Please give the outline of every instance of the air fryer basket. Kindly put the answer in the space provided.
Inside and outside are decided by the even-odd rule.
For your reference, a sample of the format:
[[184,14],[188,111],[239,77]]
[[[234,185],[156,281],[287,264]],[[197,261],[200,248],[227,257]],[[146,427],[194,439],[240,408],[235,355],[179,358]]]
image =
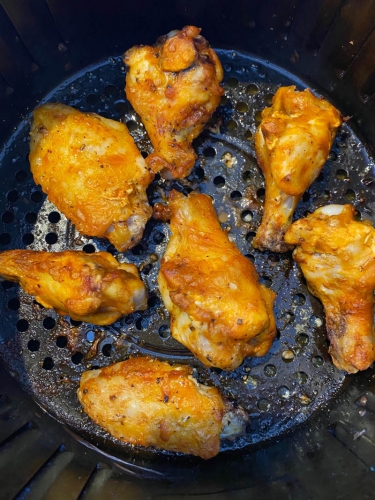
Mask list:
[[[151,498],[181,495],[206,494],[218,499],[218,492],[238,491],[238,497],[261,494],[263,498],[371,498],[373,488],[375,387],[372,370],[348,378],[334,368],[328,355],[321,304],[308,293],[302,276],[289,255],[260,254],[250,244],[261,219],[264,184],[255,159],[253,137],[262,110],[279,86],[294,84],[301,88],[309,86],[332,101],[351,120],[341,128],[322,173],[304,196],[295,215],[296,219],[326,203],[354,203],[360,218],[373,218],[375,196],[373,189],[375,171],[370,148],[375,145],[374,106],[375,79],[371,58],[375,37],[375,1],[334,1],[171,2],[166,14],[159,4],[143,0],[136,6],[131,2],[62,2],[50,0],[27,2],[1,1],[0,42],[4,56],[0,61],[1,136],[3,141],[0,244],[2,249],[27,248],[55,251],[71,248],[87,251],[108,250],[119,259],[136,263],[150,291],[149,310],[123,318],[107,328],[75,322],[42,308],[13,284],[3,281],[0,299],[2,315],[0,353],[3,361],[0,408],[0,484],[3,498]],[[125,70],[120,54],[135,43],[153,43],[159,35],[190,23],[203,27],[203,34],[217,50],[225,71],[225,97],[205,131],[194,144],[199,158],[191,175],[183,181],[166,182],[157,178],[148,191],[151,203],[163,200],[172,187],[186,193],[193,189],[212,194],[221,222],[244,254],[254,262],[262,281],[278,293],[275,308],[279,336],[265,358],[247,359],[239,369],[230,373],[203,368],[186,350],[169,336],[168,319],[155,284],[159,262],[169,237],[168,224],[150,220],[140,245],[121,255],[108,242],[79,235],[69,221],[48,201],[32,179],[27,161],[30,112],[41,102],[57,101],[126,122],[144,156],[152,150],[143,126],[126,99],[123,91]],[[220,455],[209,462],[123,445],[109,436],[82,413],[75,394],[80,374],[86,369],[109,364],[142,353],[175,362],[192,364],[200,381],[214,385],[248,412],[251,420],[245,436],[232,443],[224,441]]]

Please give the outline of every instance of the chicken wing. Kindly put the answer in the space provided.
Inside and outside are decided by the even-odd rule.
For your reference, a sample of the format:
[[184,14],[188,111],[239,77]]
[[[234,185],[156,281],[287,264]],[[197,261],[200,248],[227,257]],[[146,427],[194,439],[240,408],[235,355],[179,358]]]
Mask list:
[[354,219],[355,209],[350,205],[328,205],[317,210],[312,214],[294,223],[285,234],[285,240],[288,244],[296,245],[293,255],[294,260],[299,264],[306,279],[310,292],[321,300],[325,309],[327,333],[330,343],[329,352],[335,365],[340,369],[353,373],[368,368],[375,360],[374,310],[375,268],[375,230],[369,221],[358,222]]
[[185,365],[172,365],[147,357],[137,357],[101,369],[88,371],[83,373],[78,391],[78,398],[89,417],[116,438],[129,443],[196,455],[208,459],[216,455],[220,447],[220,439],[232,439],[244,433],[248,417],[241,408],[234,409],[231,403],[223,400],[217,389],[200,384],[192,375],[192,368]]
[[147,200],[146,189],[154,177],[137,148],[125,125],[94,114],[84,113],[62,104],[47,104],[35,109],[31,132],[31,140],[30,163],[35,182],[41,185],[51,201],[74,223],[79,231],[90,236],[105,237],[121,252],[133,246],[141,239],[145,225],[152,212]]
[[26,293],[33,295],[38,302],[45,307],[55,309],[60,315],[68,315],[75,320],[88,322],[99,325],[105,325],[110,324],[122,316],[147,307],[147,291],[139,276],[136,266],[132,264],[121,264],[110,254],[106,252],[99,252],[90,254],[80,251],[68,251],[51,253],[42,251],[20,250],[13,250],[0,253],[0,276],[4,279],[19,282]]
[[125,63],[129,68],[126,78],[126,95],[135,110],[141,117],[155,151],[145,160],[155,173],[161,171],[166,177],[181,178],[189,175],[197,157],[191,142],[199,135],[219,104],[224,91],[219,85],[223,77],[223,70],[217,55],[209,46],[205,38],[199,35],[201,30],[193,26],[188,26],[179,31],[175,31],[159,39],[155,46],[136,46],[126,52],[123,57]]
[[284,235],[291,223],[294,211],[303,194],[316,178],[326,161],[338,127],[342,124],[342,118],[338,110],[322,98],[317,98],[307,89],[302,92],[295,91],[295,86],[279,88],[273,99],[272,106],[263,110],[262,119],[255,136],[255,147],[259,165],[265,175],[265,197],[264,212],[262,222],[253,241],[253,246],[261,250],[270,250],[276,252],[284,252],[293,248],[284,242]]
[[205,366],[212,366],[227,370],[232,370],[239,366],[246,356],[263,356],[269,349],[276,334],[275,321],[272,309],[275,294],[265,286],[259,284],[256,271],[252,263],[244,257],[220,226],[210,197],[203,194],[192,193],[187,197],[173,190],[169,198],[169,207],[171,211],[171,228],[172,234],[162,261],[158,281],[161,294],[165,305],[171,316],[171,330],[173,337],[186,346]]

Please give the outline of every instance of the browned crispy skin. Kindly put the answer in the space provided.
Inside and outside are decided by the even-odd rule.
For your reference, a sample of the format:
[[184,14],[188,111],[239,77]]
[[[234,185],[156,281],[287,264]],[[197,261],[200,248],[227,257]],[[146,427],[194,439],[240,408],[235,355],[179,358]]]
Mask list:
[[306,279],[310,292],[321,300],[325,309],[327,334],[330,341],[329,353],[331,354],[333,362],[338,368],[351,373],[367,369],[375,360],[374,310],[375,268],[375,230],[368,221],[359,222],[354,219],[355,209],[350,205],[330,205],[319,209],[307,217],[296,222],[290,227],[285,236],[286,242],[296,246],[292,256],[300,266]]
[[279,88],[272,101],[272,106],[263,110],[262,119],[255,136],[255,145],[258,162],[265,176],[265,201],[262,222],[253,241],[253,246],[261,250],[270,250],[276,252],[284,252],[293,248],[284,241],[284,235],[291,223],[293,214],[298,203],[304,193],[316,178],[326,161],[338,127],[342,124],[342,118],[338,110],[322,98],[317,98],[307,89],[302,92],[295,91],[295,86]]
[[129,359],[104,368],[83,373],[77,396],[90,418],[116,438],[129,443],[196,455],[206,459],[213,457],[219,452],[224,405],[219,390],[199,384],[192,376],[192,369],[188,366],[172,365],[147,357]]
[[143,121],[155,151],[145,160],[155,173],[161,171],[164,175],[182,179],[189,174],[197,157],[191,142],[199,135],[219,104],[224,91],[219,85],[223,77],[222,66],[216,54],[209,46],[206,40],[199,34],[201,30],[193,26],[188,26],[179,31],[161,38],[155,46],[136,46],[126,52],[123,57],[126,64],[129,68],[126,78],[126,96]]
[[255,268],[251,262],[243,256],[220,227],[210,196],[191,192],[188,198],[173,190],[169,198],[169,208],[171,212],[171,228],[172,234],[162,261],[158,281],[164,303],[171,316],[171,329],[173,337],[188,347],[203,364],[229,370],[237,368],[246,356],[263,356],[270,348],[276,332],[274,315],[272,309],[275,293],[259,283]]
[[122,316],[147,307],[147,291],[139,277],[137,267],[132,264],[121,264],[110,254],[106,252],[99,252],[90,254],[80,251],[68,251],[51,253],[43,251],[19,250],[13,250],[0,253],[0,276],[5,279],[19,282],[23,289],[45,307],[55,309],[60,315],[69,315],[72,319],[100,325],[110,324]]
[[125,125],[95,114],[83,113],[63,104],[48,104],[38,107],[34,112],[31,130],[31,140],[30,163],[35,182],[39,184],[52,202],[74,223],[80,232],[91,236],[106,237],[119,251],[123,251],[135,245],[141,239],[145,225],[152,212],[147,200],[146,189],[154,177],[137,148]]

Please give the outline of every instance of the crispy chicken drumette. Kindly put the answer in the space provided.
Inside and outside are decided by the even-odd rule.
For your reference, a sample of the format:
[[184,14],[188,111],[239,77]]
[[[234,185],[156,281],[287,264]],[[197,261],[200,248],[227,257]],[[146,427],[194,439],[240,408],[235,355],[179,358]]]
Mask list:
[[191,142],[199,135],[219,104],[224,91],[219,85],[223,77],[222,66],[216,54],[209,46],[206,40],[199,34],[201,30],[193,26],[189,26],[160,38],[155,46],[136,46],[127,51],[122,58],[129,68],[126,79],[126,96],[143,121],[155,151],[145,160],[155,173],[160,171],[168,177],[183,178],[189,174],[197,157]]
[[216,388],[200,384],[192,375],[192,368],[185,365],[173,365],[146,357],[137,357],[104,368],[83,372],[78,393],[78,397],[89,417],[116,438],[129,443],[196,455],[208,460],[219,452],[221,438],[233,439],[244,432],[248,417],[240,408],[233,410],[230,403],[225,402]]
[[310,292],[321,300],[325,310],[327,331],[330,344],[329,352],[335,365],[339,368],[351,373],[368,368],[375,360],[374,311],[375,267],[375,230],[369,221],[358,222],[354,219],[355,209],[350,205],[328,205],[317,210],[312,214],[294,223],[285,234],[285,240],[288,244],[296,245],[293,255],[294,260],[299,264],[306,279]]
[[68,315],[75,320],[88,322],[99,325],[105,325],[110,324],[122,316],[147,307],[147,291],[139,277],[137,267],[132,264],[120,264],[110,253],[100,252],[89,254],[82,251],[68,251],[51,253],[43,251],[19,250],[12,250],[0,253],[0,276],[4,279],[19,282],[26,293],[33,295],[40,304],[47,308],[54,308],[60,315]]
[[123,251],[135,245],[141,239],[145,225],[152,212],[147,200],[146,189],[154,177],[137,148],[125,125],[92,113],[83,113],[63,104],[46,104],[35,109],[31,132],[30,164],[35,182],[39,184],[52,202],[72,221],[80,232],[87,235],[108,238],[118,251]]
[[270,250],[276,252],[284,252],[293,248],[284,241],[284,235],[291,223],[293,214],[298,203],[304,193],[316,178],[326,161],[338,127],[342,124],[342,118],[338,110],[325,100],[314,96],[308,88],[302,92],[295,91],[295,86],[279,88],[272,101],[272,106],[263,110],[262,119],[255,136],[255,145],[258,161],[265,177],[265,201],[262,222],[253,241],[253,246],[261,250]]
[[171,330],[173,337],[189,348],[203,364],[229,370],[237,368],[246,356],[263,356],[270,348],[276,333],[275,321],[272,308],[275,294],[265,286],[259,284],[255,268],[251,262],[244,257],[220,226],[210,196],[193,192],[187,197],[173,190],[169,198],[169,206],[171,213],[171,228],[172,234],[162,261],[158,281],[164,303],[171,316]]

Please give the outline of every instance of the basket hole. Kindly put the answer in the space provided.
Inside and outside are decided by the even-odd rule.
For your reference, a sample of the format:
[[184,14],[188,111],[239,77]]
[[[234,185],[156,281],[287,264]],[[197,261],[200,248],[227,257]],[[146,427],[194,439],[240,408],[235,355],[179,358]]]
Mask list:
[[224,177],[220,176],[216,176],[214,179],[214,185],[219,188],[221,188],[225,186],[225,181]]
[[276,366],[272,365],[273,364],[269,364],[264,367],[264,374],[268,377],[272,377],[276,376],[277,372],[277,370]]
[[45,317],[43,321],[43,327],[48,330],[52,330],[55,327],[56,323],[55,319],[51,317]]
[[279,397],[283,399],[287,399],[290,398],[291,394],[291,393],[288,387],[286,386],[281,386],[277,389],[277,393]]
[[50,357],[46,357],[43,362],[42,368],[46,370],[52,370],[54,366],[54,362],[52,358]]
[[17,322],[16,327],[19,332],[24,332],[28,330],[29,326],[29,325],[28,321],[24,319],[21,319]]
[[306,300],[305,295],[301,293],[298,293],[293,296],[293,301],[296,306],[301,306],[305,304]]
[[113,255],[117,252],[117,251],[113,244],[109,244],[111,245],[108,245],[106,251]]
[[319,367],[323,365],[324,364],[324,360],[321,355],[320,357],[318,354],[318,356],[314,356],[312,360],[312,364],[316,367]]
[[244,138],[248,140],[252,140],[253,139],[253,135],[252,131],[248,129],[245,133],[244,136]]
[[351,190],[353,189],[348,189],[345,193],[344,195],[348,201],[355,201],[356,197],[355,191]]
[[140,244],[137,245],[131,249],[132,254],[135,255],[141,255],[143,253],[144,249],[142,245]]
[[343,169],[338,169],[336,172],[336,178],[339,180],[344,180],[348,178],[348,173]]
[[248,182],[252,181],[253,175],[251,171],[245,171],[242,175],[242,177],[244,181],[244,182]]
[[196,167],[194,170],[194,174],[197,179],[203,179],[204,175],[205,175],[204,172],[203,168],[199,167]]
[[28,223],[32,224],[36,222],[37,218],[37,214],[34,212],[27,212],[25,215],[25,221]]
[[34,241],[34,235],[30,233],[27,233],[22,236],[22,240],[23,242],[26,246],[32,244]]
[[151,263],[149,263],[145,265],[141,270],[142,274],[147,275],[149,275],[153,267]]
[[257,196],[260,201],[264,201],[265,195],[265,189],[263,188],[259,188],[257,191]]
[[272,103],[274,95],[273,93],[267,93],[265,96],[265,100],[267,104],[272,105]]
[[253,213],[249,210],[246,210],[242,212],[241,217],[243,221],[248,223],[252,221],[253,217]]
[[39,341],[35,339],[30,339],[28,343],[28,350],[32,352],[34,352],[38,351],[40,347],[40,343]]
[[164,233],[158,231],[154,234],[153,238],[153,242],[154,240],[155,244],[159,244],[162,243],[165,237]]
[[245,256],[248,260],[254,264],[255,260],[255,257],[251,254],[246,254]]
[[40,203],[42,201],[43,197],[43,195],[41,191],[35,191],[31,193],[30,197],[31,201],[35,202],[36,203]]
[[108,344],[104,344],[102,348],[102,354],[107,357],[110,357],[112,355],[114,348],[113,350],[113,345],[110,343],[106,343]]
[[115,103],[115,110],[119,113],[123,115],[126,113],[128,108],[126,102],[122,100],[120,100]]
[[94,245],[90,244],[87,244],[83,246],[82,250],[86,253],[91,254],[91,253],[95,253],[96,249],[95,249]]
[[143,328],[143,323],[142,318],[138,318],[135,323],[135,325],[137,329],[138,330],[142,330]]
[[212,147],[208,147],[203,150],[203,153],[206,158],[211,158],[215,157],[216,153],[215,149]]
[[18,182],[24,182],[27,178],[27,172],[23,170],[20,170],[16,172],[15,176],[15,180]]
[[337,155],[335,151],[330,151],[328,158],[328,160],[332,161],[336,161],[337,159]]
[[236,110],[241,113],[245,113],[247,112],[249,108],[247,104],[245,102],[241,101],[242,102],[238,102],[236,106]]
[[11,212],[7,211],[2,214],[2,221],[5,223],[11,223],[14,219],[14,214]]
[[272,279],[267,276],[261,276],[259,282],[269,288],[272,286]]
[[54,223],[58,223],[60,221],[61,217],[59,213],[55,211],[49,213],[48,218],[49,222]]
[[312,315],[309,320],[309,323],[311,327],[318,327],[318,328],[322,326],[323,324],[323,323],[322,319],[316,316]]
[[67,337],[65,336],[58,336],[56,339],[56,343],[57,347],[61,348],[65,348],[67,346],[68,342]]
[[260,123],[262,119],[262,112],[263,111],[259,110],[255,112],[254,118],[257,123]]
[[160,337],[164,339],[170,338],[171,335],[169,326],[167,325],[161,325],[158,332]]
[[111,84],[106,86],[104,91],[107,96],[109,97],[113,97],[117,95],[119,91],[118,91],[117,87]]
[[157,295],[150,295],[149,299],[148,300],[148,305],[150,308],[159,306],[160,305],[160,301]]
[[93,94],[90,94],[86,96],[86,102],[88,105],[92,105],[96,103],[98,99],[97,95]]
[[309,338],[307,334],[302,333],[296,336],[296,342],[301,346],[307,346],[309,343]]
[[305,384],[308,380],[308,376],[305,372],[301,371],[294,373],[294,377],[297,383],[301,385]]
[[56,233],[48,233],[45,238],[46,243],[51,245],[56,243],[58,239],[58,237]]
[[310,200],[310,196],[311,197],[309,192],[307,191],[303,194],[302,199],[303,202],[308,202]]
[[138,127],[138,125],[136,121],[134,120],[128,120],[126,123],[126,125],[129,131],[132,132],[136,131]]
[[228,131],[232,131],[237,129],[237,125],[238,126],[236,121],[232,119],[231,119],[227,122],[226,126]]
[[291,363],[294,359],[295,356],[293,351],[289,349],[282,351],[282,358],[285,363]]
[[78,351],[79,352],[74,353],[71,357],[71,362],[72,360],[73,364],[78,365],[82,362],[83,358],[84,357],[82,353]]
[[256,235],[256,233],[252,231],[251,231],[246,234],[246,240],[248,243],[252,243],[253,240]]
[[17,201],[19,197],[19,193],[15,190],[12,190],[8,192],[7,197],[8,201],[11,202],[15,202]]
[[231,192],[231,196],[230,194],[231,199],[236,200],[238,200],[242,198],[242,193],[238,191],[235,191]]
[[271,402],[267,399],[266,398],[262,398],[257,402],[257,406],[260,411],[268,411],[271,407]]
[[238,85],[238,79],[234,77],[230,77],[227,81],[227,86],[230,88],[236,88]]
[[82,321],[75,320],[70,318],[70,322],[72,326],[76,326],[77,327],[81,325],[82,323]]
[[86,340],[91,343],[94,342],[95,338],[95,332],[92,330],[88,330],[86,333]]
[[226,97],[225,95],[221,97],[220,102],[220,106],[226,106],[230,101],[227,96]]
[[8,307],[10,310],[17,311],[19,309],[20,305],[20,301],[16,298],[13,298],[8,301]]
[[0,244],[3,245],[8,245],[11,241],[11,235],[8,233],[2,233],[0,236]]
[[259,92],[259,88],[254,84],[249,84],[246,89],[246,93],[252,95],[253,95]]

